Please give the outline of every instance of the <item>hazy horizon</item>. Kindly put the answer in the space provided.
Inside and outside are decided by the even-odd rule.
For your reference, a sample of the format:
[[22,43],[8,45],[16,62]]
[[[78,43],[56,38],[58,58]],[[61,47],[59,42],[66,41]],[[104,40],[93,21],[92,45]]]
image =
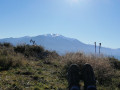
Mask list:
[[[9,38],[16,38],[29,37],[35,37],[40,35],[32,36],[27,35],[27,36],[15,37],[6,37]],[[94,41],[93,43],[87,43],[83,42],[80,40],[76,38],[74,38],[72,39],[76,39],[85,44],[94,45]],[[114,48],[102,46],[102,47],[107,48],[116,49],[120,49],[120,48]],[[67,37],[63,35],[61,35],[67,38],[71,38],[73,37]],[[97,46],[99,46],[99,44],[100,43],[96,42]],[[43,35],[48,35],[50,34],[40,34]],[[49,35],[55,34],[56,33],[52,33]],[[7,39],[5,38],[0,38],[1,39]],[[56,35],[60,35],[62,34],[58,34]]]

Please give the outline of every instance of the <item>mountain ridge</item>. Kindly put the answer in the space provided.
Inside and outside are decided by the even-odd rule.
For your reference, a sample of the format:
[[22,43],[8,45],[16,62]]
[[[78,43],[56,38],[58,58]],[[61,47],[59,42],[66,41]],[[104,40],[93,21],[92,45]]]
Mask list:
[[[43,35],[31,36],[26,36],[18,38],[13,38],[13,37],[1,39],[0,40],[1,43],[6,42],[8,42],[14,45],[25,44],[29,44],[31,45],[30,41],[31,39],[35,41],[37,45],[41,45],[42,46],[46,49],[50,50],[54,50],[58,52],[60,54],[64,54],[68,52],[77,52],[81,51],[79,52],[89,53],[93,53],[95,52],[94,45],[88,44],[86,44],[78,40],[73,38],[69,38],[62,35],[56,34],[47,34]],[[101,53],[106,55],[113,56],[117,56],[117,57],[119,56],[120,58],[119,52],[120,54],[120,48],[118,49],[114,49],[103,47],[101,49]],[[99,47],[97,45],[97,54],[98,52]]]

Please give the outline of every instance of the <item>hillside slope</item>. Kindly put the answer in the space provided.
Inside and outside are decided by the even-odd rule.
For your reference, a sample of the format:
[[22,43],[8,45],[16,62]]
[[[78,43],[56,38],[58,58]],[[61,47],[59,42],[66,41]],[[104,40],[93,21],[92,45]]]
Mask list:
[[[119,85],[120,79],[120,61],[114,58],[102,57],[96,57],[93,55],[89,56],[82,53],[69,53],[63,56],[59,56],[56,52],[52,52],[47,50],[44,50],[44,48],[40,46],[36,46],[32,45],[33,46],[27,45],[22,45],[15,47],[7,43],[3,43],[5,44],[0,44],[0,89],[3,90],[67,90],[68,85],[66,76],[68,68],[71,64],[75,64],[75,63],[79,65],[81,69],[84,64],[87,63],[91,64],[95,72],[95,75],[97,79],[97,86],[98,90],[118,90],[120,89]],[[81,87],[83,87],[83,81],[81,81]]]

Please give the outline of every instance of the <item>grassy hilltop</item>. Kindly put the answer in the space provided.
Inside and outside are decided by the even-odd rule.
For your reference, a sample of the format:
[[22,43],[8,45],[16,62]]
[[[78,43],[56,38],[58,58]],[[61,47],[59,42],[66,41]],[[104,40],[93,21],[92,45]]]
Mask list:
[[[15,47],[8,43],[2,43],[4,44],[0,44],[0,90],[67,90],[67,83],[66,76],[67,70],[70,64],[75,63],[77,63],[82,69],[82,66],[86,63],[88,63],[92,65],[95,72],[95,74],[97,81],[97,86],[98,90],[120,90],[120,61],[116,60],[118,59],[107,57],[102,56],[100,57],[96,57],[93,55],[89,55],[89,56],[82,53],[69,53],[63,56],[59,56],[55,51],[49,51],[40,46],[20,45]],[[83,82],[81,80],[81,86],[83,86]]]

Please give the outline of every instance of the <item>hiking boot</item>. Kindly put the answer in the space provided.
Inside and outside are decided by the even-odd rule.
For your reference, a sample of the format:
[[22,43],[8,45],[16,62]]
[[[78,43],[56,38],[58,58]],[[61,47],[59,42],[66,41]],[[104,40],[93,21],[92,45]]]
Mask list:
[[84,81],[84,90],[97,90],[96,87],[96,82],[94,72],[92,66],[89,64],[85,64],[83,67],[81,74],[82,72],[82,78]]
[[80,90],[80,84],[79,86],[80,77],[80,73],[79,75],[80,71],[79,66],[77,64],[73,64],[69,67],[68,72],[68,76],[67,74],[68,81],[69,87],[68,85],[69,90]]

